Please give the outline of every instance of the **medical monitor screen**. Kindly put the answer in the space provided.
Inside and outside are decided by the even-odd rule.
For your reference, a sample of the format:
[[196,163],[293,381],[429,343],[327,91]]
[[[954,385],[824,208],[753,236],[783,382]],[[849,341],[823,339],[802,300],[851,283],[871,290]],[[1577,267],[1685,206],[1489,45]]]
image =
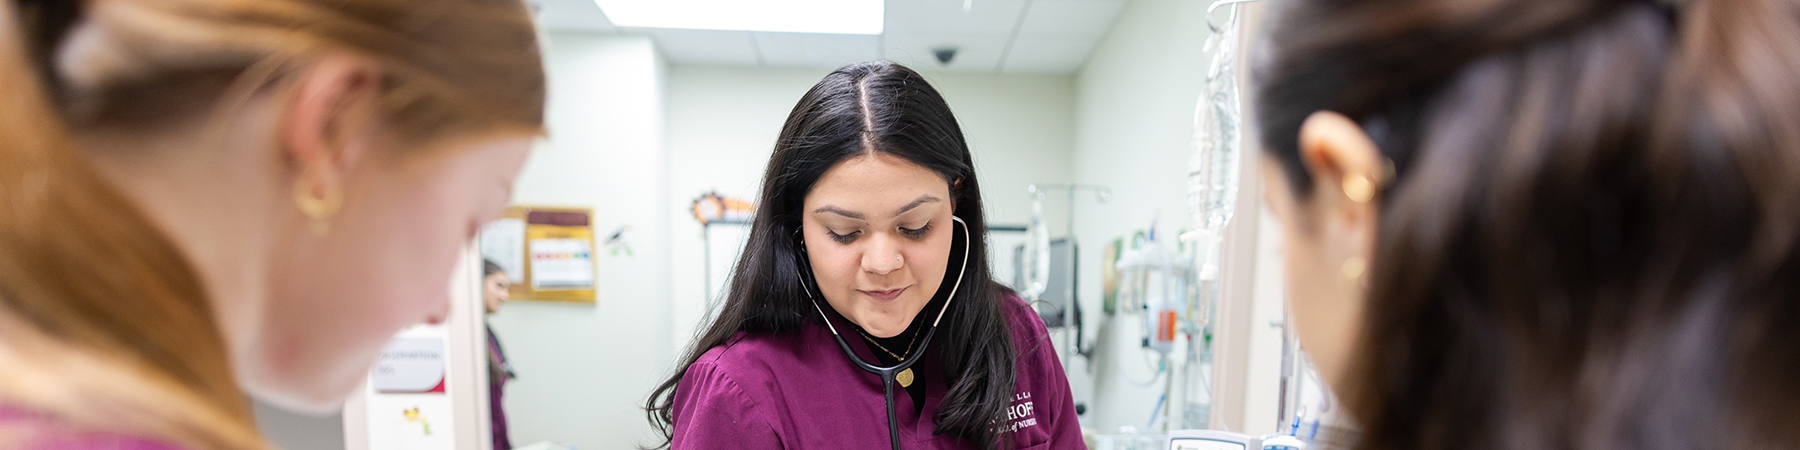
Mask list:
[[1245,444],[1241,443],[1198,438],[1173,438],[1170,443],[1169,450],[1246,450]]

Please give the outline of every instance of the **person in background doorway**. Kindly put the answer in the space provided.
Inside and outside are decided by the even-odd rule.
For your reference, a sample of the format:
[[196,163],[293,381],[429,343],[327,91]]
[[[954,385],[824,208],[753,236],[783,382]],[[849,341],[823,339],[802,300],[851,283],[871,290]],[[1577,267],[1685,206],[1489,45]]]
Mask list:
[[1648,450],[1800,448],[1800,259],[1800,64],[1800,2],[1789,0],[1294,0],[1272,33],[1258,77],[1256,111],[1262,143],[1265,199],[1282,227],[1287,293],[1300,342],[1344,407],[1347,429],[1328,443],[1363,449],[1456,450]]
[[[510,365],[499,340],[491,325],[486,325],[488,348],[488,357],[487,366],[489,374],[491,422],[492,426],[493,450],[504,450],[512,448],[504,409],[502,404],[503,388],[506,382],[516,377],[516,373]],[[484,269],[482,281],[484,302],[487,315],[496,314],[509,299],[510,279],[501,266],[490,260],[483,260]]]
[[314,412],[334,411],[368,376],[371,364],[397,331],[412,324],[442,322],[450,311],[448,287],[463,246],[481,225],[500,216],[533,141],[543,134],[545,79],[533,18],[523,0],[9,0],[0,2],[0,256],[0,450],[258,450],[272,447],[256,429],[249,396],[286,409]]

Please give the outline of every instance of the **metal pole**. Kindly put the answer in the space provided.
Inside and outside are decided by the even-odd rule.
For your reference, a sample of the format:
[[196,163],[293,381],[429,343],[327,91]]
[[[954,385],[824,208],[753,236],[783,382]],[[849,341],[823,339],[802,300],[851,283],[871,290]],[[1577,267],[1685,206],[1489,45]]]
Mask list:
[[[1075,296],[1076,282],[1078,274],[1076,256],[1076,241],[1074,232],[1075,212],[1075,197],[1078,186],[1070,182],[1067,186],[1068,197],[1065,232],[1067,236],[1066,243],[1067,261],[1066,265],[1068,277],[1065,292],[1063,311],[1063,319],[1067,329],[1065,333],[1066,347],[1071,352],[1079,354],[1079,326],[1075,321]],[[1069,358],[1063,358],[1065,374],[1070,366]]]
[[1291,401],[1298,397],[1295,393],[1289,392],[1296,365],[1291,339],[1291,334],[1286,325],[1284,316],[1279,326],[1282,330],[1282,372],[1280,376],[1276,434],[1280,434],[1290,419]]
[[710,254],[710,232],[709,234],[710,225],[702,223],[703,246],[704,290],[706,297],[705,301],[710,304],[712,293]]

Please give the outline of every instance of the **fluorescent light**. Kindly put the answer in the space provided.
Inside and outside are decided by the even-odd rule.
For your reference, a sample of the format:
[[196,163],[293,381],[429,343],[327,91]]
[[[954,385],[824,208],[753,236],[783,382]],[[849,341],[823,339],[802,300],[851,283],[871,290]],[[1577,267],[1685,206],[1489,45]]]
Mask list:
[[724,30],[873,35],[882,33],[884,22],[884,0],[594,0],[614,26],[625,27]]

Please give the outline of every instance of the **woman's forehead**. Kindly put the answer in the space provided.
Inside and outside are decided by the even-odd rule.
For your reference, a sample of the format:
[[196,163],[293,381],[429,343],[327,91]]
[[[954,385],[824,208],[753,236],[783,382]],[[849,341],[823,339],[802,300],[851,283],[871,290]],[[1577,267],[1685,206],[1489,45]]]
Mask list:
[[809,210],[825,207],[833,207],[857,213],[885,216],[899,209],[923,208],[947,200],[949,186],[942,176],[931,170],[898,157],[881,153],[849,158],[826,172],[808,195],[806,206]]

